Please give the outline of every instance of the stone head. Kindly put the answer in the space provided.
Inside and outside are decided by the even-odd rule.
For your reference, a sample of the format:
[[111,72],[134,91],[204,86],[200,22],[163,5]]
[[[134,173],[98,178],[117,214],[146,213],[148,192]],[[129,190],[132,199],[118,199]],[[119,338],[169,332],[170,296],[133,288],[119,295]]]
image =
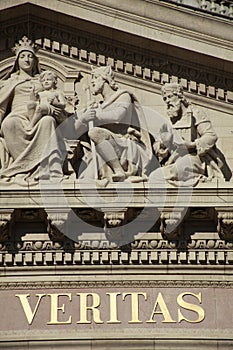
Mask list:
[[178,118],[181,113],[182,105],[187,106],[188,104],[187,100],[185,99],[182,86],[178,84],[174,83],[166,83],[162,88],[162,95],[163,99],[167,106],[167,111],[168,115],[171,119],[174,118]]
[[118,87],[114,79],[114,74],[111,68],[111,66],[103,66],[105,67],[92,68],[91,78],[92,90],[94,95],[101,93],[103,89],[104,85],[104,84],[108,84],[113,90],[117,90],[119,88]]
[[28,73],[32,74],[33,76],[38,73],[39,73],[40,69],[39,68],[38,59],[36,55],[37,50],[38,52],[38,47],[29,39],[25,36],[17,43],[16,43],[12,50],[16,56],[15,62],[13,67],[10,73],[15,72],[21,69]]
[[45,90],[49,90],[53,88],[56,88],[57,84],[57,76],[54,72],[47,70],[40,74],[40,82],[42,86]]

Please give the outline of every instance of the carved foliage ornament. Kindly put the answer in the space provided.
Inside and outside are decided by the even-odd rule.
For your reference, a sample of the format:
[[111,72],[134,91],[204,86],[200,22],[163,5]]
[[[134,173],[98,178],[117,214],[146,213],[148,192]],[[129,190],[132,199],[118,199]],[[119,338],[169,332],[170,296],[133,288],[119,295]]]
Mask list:
[[228,241],[233,241],[233,211],[222,211],[218,209],[216,209],[218,214],[218,225],[217,227],[220,238],[225,240]]

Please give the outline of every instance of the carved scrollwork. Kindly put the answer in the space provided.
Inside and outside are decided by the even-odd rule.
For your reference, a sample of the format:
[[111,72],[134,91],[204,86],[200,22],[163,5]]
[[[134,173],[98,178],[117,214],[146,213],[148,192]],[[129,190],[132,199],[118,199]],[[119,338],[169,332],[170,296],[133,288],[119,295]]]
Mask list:
[[0,213],[0,242],[8,241],[11,235],[12,217],[13,210],[1,210]]
[[104,229],[106,237],[110,242],[113,242],[120,246],[122,246],[129,243],[133,241],[133,237],[134,233],[128,232],[125,228],[125,224],[131,220],[135,215],[135,214],[134,210],[131,210],[127,208],[117,209],[112,208],[108,209],[101,209],[104,213],[104,218],[103,216],[104,224]]
[[10,220],[8,215],[1,215],[0,224],[0,241],[6,241],[8,240],[10,235],[9,230],[9,220]]
[[68,212],[64,211],[64,212],[55,211],[57,212],[50,211],[46,211],[48,212],[48,226],[47,226],[49,237],[52,241],[63,241],[65,237],[63,232],[65,231],[65,227],[67,220],[68,216]]
[[225,240],[228,241],[233,241],[233,211],[225,210],[221,210],[217,209],[218,217],[218,223],[217,227],[218,233],[220,238]]
[[106,226],[108,228],[112,228],[122,226],[125,220],[125,212],[111,212],[109,213],[105,213],[104,217]]
[[168,208],[167,210],[164,209],[161,214],[160,219],[161,222],[160,227],[160,231],[164,239],[171,240],[175,240],[179,239],[182,233],[182,226],[181,222],[182,216],[183,211],[181,209],[180,211],[176,210],[172,210]]
[[104,214],[104,229],[106,237],[110,242],[118,242],[123,241],[124,237],[124,231],[123,227],[125,222],[126,222],[126,218],[125,213],[126,215],[126,210],[119,211],[112,209],[113,210],[105,211]]

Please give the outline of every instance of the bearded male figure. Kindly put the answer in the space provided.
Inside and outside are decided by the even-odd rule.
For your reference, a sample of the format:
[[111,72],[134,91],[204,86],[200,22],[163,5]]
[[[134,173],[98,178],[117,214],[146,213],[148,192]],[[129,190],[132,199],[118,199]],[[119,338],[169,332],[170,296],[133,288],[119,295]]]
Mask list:
[[94,127],[89,128],[88,135],[96,150],[96,154],[92,153],[92,158],[89,162],[85,171],[81,174],[80,178],[88,179],[94,177],[94,164],[93,157],[97,157],[98,171],[98,179],[107,179],[110,181],[117,182],[127,180],[134,182],[144,181],[147,177],[148,169],[152,156],[150,139],[148,133],[145,121],[142,114],[137,113],[137,102],[134,96],[127,91],[119,88],[116,83],[110,66],[96,68],[92,70],[91,88],[93,95],[101,94],[103,101],[92,108],[92,116],[78,118],[75,125],[76,130],[86,129],[89,122],[93,119]]
[[193,186],[197,184],[200,179],[224,178],[222,171],[223,165],[221,158],[220,153],[216,147],[217,136],[204,112],[193,106],[188,102],[183,93],[183,89],[179,84],[171,83],[166,83],[162,88],[162,97],[167,106],[167,114],[170,120],[171,124],[163,124],[160,130],[160,136],[154,145],[154,150],[160,161],[161,167],[153,172],[150,177],[151,182],[158,180],[160,178],[164,179],[174,184],[184,186]]

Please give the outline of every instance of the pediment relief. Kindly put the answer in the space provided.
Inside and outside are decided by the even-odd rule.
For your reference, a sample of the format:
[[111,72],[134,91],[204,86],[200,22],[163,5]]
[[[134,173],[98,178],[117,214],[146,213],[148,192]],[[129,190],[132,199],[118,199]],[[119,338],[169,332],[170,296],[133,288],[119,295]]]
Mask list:
[[[39,42],[43,48],[37,57],[30,40],[24,37],[18,46],[17,58],[2,60],[1,71],[5,74],[13,66],[12,74],[2,80],[2,91],[7,95],[2,103],[1,180],[7,184],[26,182],[28,187],[39,181],[63,181],[67,175],[72,185],[80,180],[97,181],[102,188],[116,182],[149,183],[154,188],[160,187],[166,188],[167,184],[189,187],[195,186],[203,179],[230,180],[232,174],[223,154],[216,146],[217,136],[208,118],[200,108],[191,105],[185,94],[183,86],[176,77],[164,73],[157,75],[158,81],[152,81],[152,70],[113,59],[100,56],[82,49],[76,50],[67,46],[59,52],[60,46],[48,39]],[[112,236],[120,236],[126,221],[124,207],[115,208],[110,205],[108,209],[104,208],[103,224],[110,241]],[[183,218],[182,210],[162,210],[161,230],[166,237],[173,239],[182,236],[181,230],[176,230]],[[73,98],[79,93],[81,107],[77,114],[70,112],[67,116],[63,110],[63,96]],[[68,136],[62,136],[62,141],[68,149],[69,157],[63,155],[57,131],[66,120],[73,123]],[[65,227],[67,220],[66,213],[59,219],[51,215],[50,230],[56,236],[56,226]],[[19,123],[17,128],[29,143],[25,148],[24,144],[15,144],[18,135],[12,135],[12,122]],[[161,112],[162,99],[164,100],[170,120],[170,126],[162,118],[157,118],[156,112]],[[179,121],[188,116],[190,121],[188,128],[175,126],[184,124]],[[41,145],[45,139],[49,147],[41,154]],[[43,85],[48,80],[52,81],[51,89],[52,97],[48,88]],[[165,78],[168,82],[164,85],[161,95],[157,92]],[[62,164],[64,160],[72,166],[65,168]],[[186,89],[191,89],[195,84],[187,83]],[[152,107],[149,115],[144,107]],[[39,76],[38,61],[43,74]],[[56,137],[50,142],[50,137],[53,133]],[[140,99],[144,102],[146,106],[140,106]],[[123,85],[119,89],[118,82]],[[90,63],[96,63],[93,68]],[[24,107],[22,111],[22,100]]]

